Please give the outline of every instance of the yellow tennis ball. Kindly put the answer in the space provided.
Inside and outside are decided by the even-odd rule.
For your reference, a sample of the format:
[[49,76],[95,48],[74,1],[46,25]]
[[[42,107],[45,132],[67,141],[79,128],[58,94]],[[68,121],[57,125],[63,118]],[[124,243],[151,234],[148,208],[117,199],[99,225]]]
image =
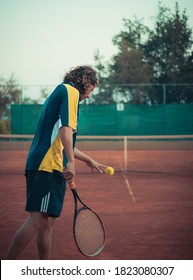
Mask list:
[[112,167],[108,167],[105,169],[105,173],[109,175],[114,175],[114,169]]

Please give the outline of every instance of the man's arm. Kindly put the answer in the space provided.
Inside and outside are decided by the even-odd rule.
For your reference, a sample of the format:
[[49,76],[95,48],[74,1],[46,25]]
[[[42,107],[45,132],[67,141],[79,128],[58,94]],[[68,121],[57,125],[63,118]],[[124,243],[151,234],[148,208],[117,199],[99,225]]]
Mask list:
[[67,159],[67,164],[63,173],[64,173],[64,176],[67,182],[72,182],[75,175],[74,156],[73,145],[72,128],[67,126],[62,126],[59,131],[60,138],[62,142]]
[[94,168],[98,170],[99,172],[103,173],[104,171],[107,167],[107,166],[100,163],[96,161],[90,157],[86,154],[76,148],[74,150],[74,156],[75,158],[84,162],[92,169],[92,172]]

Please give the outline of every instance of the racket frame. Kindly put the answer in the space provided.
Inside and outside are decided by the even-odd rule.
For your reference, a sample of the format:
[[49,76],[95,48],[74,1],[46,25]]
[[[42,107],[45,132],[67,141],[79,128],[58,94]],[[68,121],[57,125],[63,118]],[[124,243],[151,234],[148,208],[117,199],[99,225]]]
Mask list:
[[[98,214],[89,207],[82,201],[77,192],[74,182],[73,182],[69,184],[74,198],[75,206],[74,212],[73,227],[73,231],[74,239],[78,249],[83,255],[91,257],[94,256],[98,255],[103,249],[105,245],[105,231],[104,226],[101,219]],[[102,229],[103,229],[104,239],[103,245],[93,254],[87,254],[85,253],[81,250],[77,241],[76,238],[75,230],[76,222],[77,217],[80,212],[85,210],[87,209],[94,213],[100,222]],[[78,209],[78,200],[82,205],[82,207],[79,207]]]

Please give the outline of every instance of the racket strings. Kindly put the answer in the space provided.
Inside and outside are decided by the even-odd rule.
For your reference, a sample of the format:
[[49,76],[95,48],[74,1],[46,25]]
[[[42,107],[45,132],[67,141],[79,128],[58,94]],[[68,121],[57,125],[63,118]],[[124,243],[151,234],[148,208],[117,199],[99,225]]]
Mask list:
[[79,213],[76,220],[75,229],[75,236],[77,244],[79,248],[84,254],[89,256],[93,256],[97,254],[101,251],[104,246],[104,242],[105,238],[104,234],[104,230],[100,220],[96,214],[90,210],[88,209],[84,209],[79,212]]

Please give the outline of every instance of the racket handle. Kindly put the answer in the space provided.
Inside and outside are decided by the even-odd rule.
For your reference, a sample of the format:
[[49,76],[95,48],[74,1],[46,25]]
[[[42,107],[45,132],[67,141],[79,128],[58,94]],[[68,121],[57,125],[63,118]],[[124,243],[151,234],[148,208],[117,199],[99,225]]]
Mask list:
[[75,189],[75,185],[74,181],[70,182],[69,185],[71,190],[74,189]]

